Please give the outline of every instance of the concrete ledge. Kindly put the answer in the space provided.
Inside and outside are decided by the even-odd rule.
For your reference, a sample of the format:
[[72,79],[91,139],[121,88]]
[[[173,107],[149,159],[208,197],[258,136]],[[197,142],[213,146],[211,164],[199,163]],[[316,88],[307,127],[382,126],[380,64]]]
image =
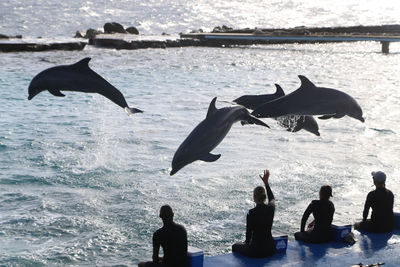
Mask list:
[[0,52],[35,52],[39,51],[60,50],[81,50],[85,47],[87,43],[85,42],[70,42],[66,43],[0,43]]

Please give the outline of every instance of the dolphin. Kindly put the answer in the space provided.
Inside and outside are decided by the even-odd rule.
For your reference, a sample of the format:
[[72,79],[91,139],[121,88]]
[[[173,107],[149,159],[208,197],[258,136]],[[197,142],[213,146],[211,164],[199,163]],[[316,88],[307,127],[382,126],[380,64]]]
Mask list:
[[[278,122],[278,124],[287,129],[287,131],[296,132],[302,129],[306,130],[320,137],[319,127],[315,119],[311,116],[300,116],[288,115],[284,116],[275,118]],[[232,101],[236,103],[242,105],[247,108],[254,110],[261,105],[279,98],[285,96],[285,94],[282,88],[279,84],[275,84],[276,88],[276,92],[274,94],[254,95],[244,95]]]
[[62,65],[49,68],[36,75],[31,81],[28,90],[29,95],[27,100],[31,100],[35,96],[43,91],[48,90],[53,95],[59,97],[64,97],[65,95],[60,92],[61,90],[66,91],[76,91],[88,93],[97,93],[107,98],[124,109],[129,114],[144,112],[138,109],[129,107],[122,93],[102,77],[91,69],[89,68],[88,63],[92,59],[88,57],[70,65]]
[[235,122],[240,121],[244,124],[256,124],[270,128],[267,124],[250,115],[249,111],[243,106],[226,107],[219,109],[216,108],[215,104],[217,97],[214,97],[209,106],[206,118],[196,126],[175,152],[172,162],[172,169],[169,175],[173,175],[185,166],[197,160],[212,162],[218,160],[222,154],[215,155],[210,153],[225,137]]
[[338,90],[316,86],[307,78],[305,76],[299,75],[301,82],[300,88],[285,96],[264,104],[256,108],[251,114],[257,117],[265,118],[266,117],[277,117],[285,115],[324,115],[318,119],[341,118],[347,115],[364,123],[363,113],[361,108],[354,98],[347,94]]
[[245,107],[249,109],[254,110],[259,106],[263,104],[284,96],[285,94],[282,88],[277,84],[275,84],[276,88],[276,92],[273,94],[253,95],[244,95],[232,101],[234,102]]
[[305,115],[287,115],[275,118],[281,126],[287,129],[287,131],[292,132],[297,132],[303,129],[314,134],[318,136],[320,136],[318,123],[317,122],[314,118],[313,116]]

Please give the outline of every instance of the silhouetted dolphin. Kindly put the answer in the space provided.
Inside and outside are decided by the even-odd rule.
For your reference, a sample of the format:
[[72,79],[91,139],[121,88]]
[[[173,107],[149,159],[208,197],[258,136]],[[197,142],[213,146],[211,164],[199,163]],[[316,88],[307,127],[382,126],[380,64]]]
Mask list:
[[[287,129],[287,131],[296,132],[302,129],[306,130],[320,137],[319,127],[315,119],[311,116],[294,116],[288,115],[276,118],[281,126]],[[245,106],[246,108],[254,110],[261,105],[279,98],[285,96],[285,94],[283,90],[279,84],[275,84],[276,88],[276,92],[274,94],[254,95],[244,95],[232,101],[236,103]]]
[[216,108],[215,104],[217,97],[215,97],[211,102],[209,106],[206,118],[195,127],[194,129],[178,148],[174,155],[172,162],[172,168],[170,175],[174,174],[185,166],[197,160],[212,162],[218,160],[221,156],[220,154],[216,155],[210,153],[225,137],[235,122],[242,121],[242,124],[255,124],[264,126],[270,128],[267,124],[250,115],[247,109],[242,106],[226,107],[219,109]]
[[318,136],[320,136],[318,123],[317,122],[314,118],[313,116],[303,115],[287,115],[275,118],[281,126],[287,128],[287,131],[292,132],[297,132],[303,129],[312,133]]
[[258,106],[284,96],[285,94],[282,88],[277,84],[275,84],[276,88],[276,92],[273,94],[253,95],[244,95],[232,101],[249,109],[255,110]]
[[62,65],[49,68],[41,72],[34,77],[30,83],[28,91],[29,93],[28,100],[31,100],[35,96],[41,92],[47,90],[55,96],[64,97],[65,95],[60,92],[60,90],[67,91],[76,91],[88,93],[97,93],[102,95],[109,99],[124,109],[129,114],[137,113],[142,111],[135,108],[130,108],[121,92],[98,74],[89,68],[88,64],[91,58],[87,57],[74,64],[68,65]]
[[299,75],[301,82],[300,88],[285,96],[264,104],[256,108],[251,114],[257,117],[277,117],[285,115],[324,115],[320,117],[320,119],[341,118],[346,115],[364,122],[364,118],[362,116],[362,110],[361,108],[354,98],[343,92],[333,89],[321,87],[317,87],[310,81],[305,76]]

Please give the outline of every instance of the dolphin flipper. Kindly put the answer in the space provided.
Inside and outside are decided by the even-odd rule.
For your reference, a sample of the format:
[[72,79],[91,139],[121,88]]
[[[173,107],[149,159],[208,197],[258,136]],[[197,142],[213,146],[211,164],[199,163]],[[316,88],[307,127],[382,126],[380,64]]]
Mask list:
[[221,154],[217,154],[217,155],[210,153],[204,155],[199,159],[206,162],[213,162],[217,160],[221,157]]
[[61,90],[55,89],[48,89],[49,92],[53,95],[59,97],[64,97],[66,96],[59,91]]

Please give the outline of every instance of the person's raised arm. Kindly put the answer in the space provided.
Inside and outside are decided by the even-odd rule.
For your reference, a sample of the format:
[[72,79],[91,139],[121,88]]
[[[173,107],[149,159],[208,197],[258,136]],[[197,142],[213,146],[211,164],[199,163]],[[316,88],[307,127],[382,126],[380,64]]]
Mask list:
[[269,178],[270,174],[269,170],[264,170],[264,172],[263,176],[259,175],[262,180],[263,181],[266,188],[267,195],[268,199],[268,204],[273,205],[275,205],[275,199],[272,191],[269,185]]

